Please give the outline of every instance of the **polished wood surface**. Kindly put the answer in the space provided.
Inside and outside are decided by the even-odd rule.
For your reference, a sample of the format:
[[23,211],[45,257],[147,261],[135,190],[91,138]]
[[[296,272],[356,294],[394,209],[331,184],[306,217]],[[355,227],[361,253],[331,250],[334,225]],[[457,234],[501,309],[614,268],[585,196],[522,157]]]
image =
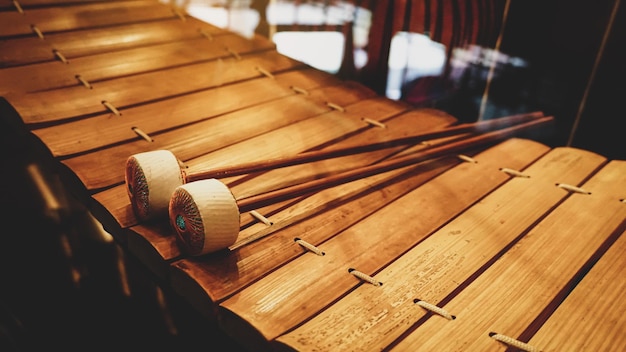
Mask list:
[[70,65],[61,64],[58,60],[42,62],[32,65],[22,65],[7,67],[0,71],[0,81],[12,83],[1,87],[8,92],[31,92],[71,86],[81,83],[78,76],[88,84],[88,89],[100,88],[100,82],[108,79],[167,68],[173,66],[193,64],[217,58],[228,58],[233,57],[234,53],[241,56],[251,52],[274,48],[273,44],[266,39],[258,36],[248,39],[233,33],[216,32],[210,37],[206,37],[199,32],[188,38],[184,38],[166,42],[73,58]]
[[36,35],[44,38],[50,33],[112,25],[172,18],[177,16],[173,8],[169,8],[151,0],[125,1],[82,3],[68,4],[62,7],[54,8],[25,7],[21,6],[21,1],[17,2],[25,13],[17,11],[0,11],[0,36]]
[[[230,164],[220,168],[215,167],[195,173],[184,173],[186,183],[210,178],[222,178],[242,175],[313,162],[333,158],[377,151],[382,149],[426,143],[432,140],[447,137],[462,137],[477,133],[488,133],[493,131],[502,130],[515,125],[521,129],[532,128],[532,125],[522,126],[527,122],[544,116],[540,113],[523,114],[472,123],[461,124],[438,131],[431,131],[424,133],[418,133],[407,137],[403,137],[380,142],[364,143],[351,146],[310,151],[284,157],[256,161],[240,164]],[[468,149],[472,146],[467,144],[459,147]],[[378,121],[379,127],[386,128],[386,125]],[[504,136],[501,138],[506,139],[506,132],[501,131]],[[542,126],[537,124],[537,128]]]
[[[131,208],[124,179],[124,163],[131,154],[160,149],[172,150],[188,173],[309,152],[388,141],[457,127],[458,119],[438,109],[420,108],[383,97],[357,82],[345,81],[280,54],[269,40],[256,36],[249,39],[185,16],[179,17],[168,5],[147,1],[84,2],[77,4],[36,0],[21,3],[26,11],[33,11],[45,32],[42,39],[25,27],[0,26],[7,39],[0,44],[1,119],[54,165],[67,189],[84,204],[121,247],[140,262],[155,279],[172,290],[201,315],[249,350],[506,350],[507,345],[498,338],[545,351],[570,350],[621,350],[625,342],[623,255],[626,220],[625,162],[572,147],[550,147],[534,138],[538,134],[511,135],[484,145],[462,148],[438,157],[268,204],[242,213],[237,241],[225,250],[198,257],[189,256],[179,247],[168,219],[140,223]],[[429,141],[223,178],[234,196],[244,198],[433,150],[456,137],[440,137]],[[15,7],[5,6],[0,19],[15,16]],[[53,55],[51,47],[65,54],[66,64]],[[123,8],[124,17],[110,16],[113,8]],[[91,87],[76,79],[79,74]]]
[[[588,185],[598,193],[597,202],[606,204],[612,209],[586,204],[585,195],[575,194],[551,214],[549,210],[567,198],[569,194],[556,186],[552,180],[577,184],[606,161],[602,157],[583,151],[556,148],[522,171],[528,178],[518,177],[506,183],[439,229],[414,248],[392,262],[374,277],[385,284],[378,290],[370,285],[362,285],[311,321],[278,339],[299,349],[321,347],[334,339],[316,340],[321,336],[334,335],[337,339],[332,349],[340,349],[344,338],[351,336],[350,345],[361,343],[362,348],[390,345],[405,332],[404,328],[395,328],[403,321],[421,321],[429,312],[415,305],[414,298],[437,304],[444,300],[446,310],[456,317],[453,322],[437,315],[423,322],[395,345],[392,350],[413,350],[418,345],[429,351],[443,345],[453,350],[489,350],[495,343],[487,336],[491,331],[517,336],[558,297],[560,291],[583,266],[588,258],[607,238],[597,236],[598,232],[610,235],[611,230],[602,230],[603,225],[612,230],[624,220],[624,212],[619,201],[607,202],[611,197],[611,188],[623,182],[616,168],[606,167],[598,178],[606,177],[607,182],[597,189],[591,180]],[[594,227],[582,231],[597,244],[590,246],[586,241],[569,241],[580,228],[567,232],[571,203],[593,210],[576,218],[579,222]],[[239,296],[247,296],[242,292],[223,305],[230,310],[246,305]],[[562,236],[560,243],[568,243],[568,249],[558,256],[549,244]],[[387,318],[369,330],[361,329],[383,312]],[[576,246],[587,249],[587,256],[572,248]],[[308,295],[313,288],[309,287],[306,294],[298,291],[297,296]],[[301,268],[304,276],[316,275]],[[541,276],[536,274],[545,268],[551,268]],[[377,245],[377,258],[384,246]],[[260,313],[251,312],[257,320]],[[275,299],[296,299],[290,296]],[[389,307],[389,302],[394,302],[396,307]],[[590,220],[602,216],[600,221]],[[459,339],[449,339],[452,334]]]

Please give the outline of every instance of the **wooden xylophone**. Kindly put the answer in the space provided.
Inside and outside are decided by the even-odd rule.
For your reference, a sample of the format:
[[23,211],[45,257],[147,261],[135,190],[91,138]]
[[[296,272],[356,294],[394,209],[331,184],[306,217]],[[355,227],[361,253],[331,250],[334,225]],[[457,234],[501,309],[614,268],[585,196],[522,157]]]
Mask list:
[[[0,9],[0,87],[2,120],[22,133],[25,141],[37,146],[57,166],[65,185],[93,214],[118,243],[197,310],[249,350],[353,350],[428,351],[437,350],[622,351],[626,345],[626,255],[626,162],[571,147],[550,147],[525,134],[385,172],[241,213],[239,234],[232,247],[195,257],[181,250],[168,218],[139,221],[130,203],[123,173],[129,155],[161,149],[171,150],[187,173],[258,160],[285,157],[305,152],[387,141],[455,126],[456,118],[436,109],[418,108],[379,96],[358,82],[345,81],[279,54],[268,38],[246,38],[203,22],[155,0],[64,3],[42,0],[6,2]],[[449,141],[450,136],[422,143],[223,178],[233,195],[244,198],[416,153]]]

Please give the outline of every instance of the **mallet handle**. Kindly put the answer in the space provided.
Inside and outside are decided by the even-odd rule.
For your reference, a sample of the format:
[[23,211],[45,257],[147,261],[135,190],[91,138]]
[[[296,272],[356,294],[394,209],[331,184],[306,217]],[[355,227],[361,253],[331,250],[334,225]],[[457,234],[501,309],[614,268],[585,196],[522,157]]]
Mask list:
[[353,181],[385,172],[433,159],[503,140],[521,132],[546,126],[554,121],[553,116],[539,118],[526,122],[501,129],[472,136],[431,148],[414,154],[392,159],[341,173],[324,178],[252,196],[237,200],[240,212],[246,212],[279,202]]
[[186,175],[186,181],[190,182],[205,179],[235,176],[274,169],[344,156],[375,151],[405,145],[416,144],[424,141],[468,133],[479,133],[508,127],[543,117],[541,111],[525,114],[521,114],[453,126],[442,130],[370,144],[347,147],[305,152],[292,156],[253,162],[201,171]]

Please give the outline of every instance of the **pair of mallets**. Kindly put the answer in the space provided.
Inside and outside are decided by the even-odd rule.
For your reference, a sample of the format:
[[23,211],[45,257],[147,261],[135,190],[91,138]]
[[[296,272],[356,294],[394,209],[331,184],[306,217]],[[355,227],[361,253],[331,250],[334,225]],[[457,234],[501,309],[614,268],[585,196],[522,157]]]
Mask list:
[[[541,127],[553,122],[553,118],[544,116],[540,113],[530,113],[452,126],[442,130],[381,142],[343,148],[328,149],[301,153],[294,156],[249,163],[188,174],[181,169],[178,160],[171,151],[159,150],[135,154],[126,160],[125,179],[131,204],[138,220],[147,221],[167,215],[185,252],[193,256],[206,254],[226,248],[235,243],[240,229],[240,214],[269,205],[374,175],[503,140],[524,131]],[[217,179],[268,170],[350,155],[423,142],[430,139],[467,135],[469,136],[404,156],[395,158],[303,183],[236,200],[229,187]]]

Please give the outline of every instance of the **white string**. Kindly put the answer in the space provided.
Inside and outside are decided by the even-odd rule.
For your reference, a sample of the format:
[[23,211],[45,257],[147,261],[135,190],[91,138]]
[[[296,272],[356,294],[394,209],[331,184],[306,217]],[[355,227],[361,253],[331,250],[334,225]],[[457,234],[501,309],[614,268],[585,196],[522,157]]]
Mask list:
[[464,161],[472,163],[476,163],[478,162],[474,159],[468,156],[461,154],[457,155],[458,158]]
[[65,58],[63,54],[61,54],[58,50],[54,49],[53,52],[56,57],[62,62],[66,64],[69,63],[67,59]]
[[499,170],[510,175],[511,176],[527,178],[530,178],[530,176],[523,173],[519,171],[513,169],[507,168],[500,168]]
[[295,86],[291,86],[290,89],[291,89],[295,92],[300,94],[307,95],[308,97],[309,93],[307,90]]
[[539,352],[539,349],[531,345],[515,339],[511,337],[493,332],[489,333],[489,335],[492,338],[505,344],[515,347],[524,351],[531,352]]
[[145,140],[149,142],[153,142],[153,139],[146,133],[140,129],[136,127],[132,127],[131,129],[139,136],[143,138]]
[[173,7],[172,10],[175,15],[182,21],[184,22],[186,21],[186,17],[185,16],[178,7]]
[[236,52],[228,47],[226,47],[226,50],[238,60],[241,60],[241,56]]
[[40,29],[36,26],[35,25],[31,25],[31,29],[35,32],[40,39],[44,39],[44,36]]
[[440,315],[449,320],[454,320],[456,317],[447,312],[446,310],[430,303],[426,302],[422,300],[417,299],[413,302],[425,309],[433,312]]
[[387,126],[383,123],[379,122],[381,121],[374,120],[367,118],[362,118],[363,121],[371,125],[373,125],[382,128],[386,128]]
[[273,79],[274,77],[270,72],[262,68],[257,66],[256,69],[258,71],[269,78],[271,78]]
[[203,28],[200,28],[199,30],[200,34],[210,40],[213,40],[213,36]]
[[326,254],[317,247],[299,238],[295,238],[294,241],[306,249],[320,256],[324,256]]
[[342,107],[334,103],[330,102],[326,102],[326,105],[331,108],[338,111],[343,112],[345,112],[345,109]]
[[250,214],[258,220],[265,224],[265,225],[270,226],[273,224],[271,221],[261,214],[254,210],[252,210],[251,212],[250,210]]
[[81,75],[76,75],[75,78],[84,86],[89,89],[91,89],[93,88],[89,82],[84,79]]
[[584,194],[591,194],[591,192],[589,192],[583,189],[582,188],[567,184],[559,183],[557,183],[556,186],[571,192],[579,193]]
[[362,280],[370,283],[375,286],[382,286],[382,282],[377,281],[372,277],[362,272],[356,270],[356,269],[351,268],[347,271],[356,277]]
[[105,100],[103,100],[102,103],[104,106],[116,115],[119,116],[121,116],[121,114],[118,109],[109,102]]
[[23,14],[24,14],[24,12],[21,6],[17,0],[13,0],[13,3],[16,8],[18,12],[18,13]]

